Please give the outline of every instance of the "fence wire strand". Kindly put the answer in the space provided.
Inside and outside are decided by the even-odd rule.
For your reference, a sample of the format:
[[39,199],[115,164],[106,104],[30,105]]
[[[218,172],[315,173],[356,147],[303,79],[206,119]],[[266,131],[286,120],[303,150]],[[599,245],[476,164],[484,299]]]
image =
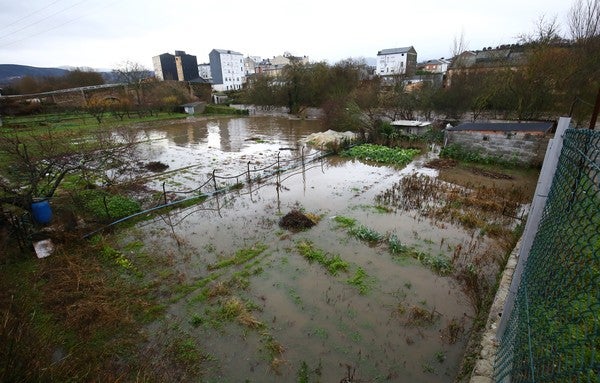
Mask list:
[[568,129],[565,134],[563,147],[544,211],[521,279],[514,306],[505,331],[500,339],[495,365],[495,382],[600,382],[600,177],[600,132],[580,129]]

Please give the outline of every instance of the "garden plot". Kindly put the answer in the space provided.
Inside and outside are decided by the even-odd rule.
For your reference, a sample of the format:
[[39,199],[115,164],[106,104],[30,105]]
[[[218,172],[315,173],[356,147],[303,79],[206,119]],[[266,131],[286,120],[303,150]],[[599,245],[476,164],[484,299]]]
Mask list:
[[[382,202],[376,198],[397,187],[404,176],[394,167],[371,165],[355,160],[331,157],[259,184],[246,185],[240,190],[211,198],[204,203],[166,214],[131,231],[122,246],[137,241],[145,245],[130,256],[133,264],[157,257],[169,258],[157,269],[146,265],[145,277],[177,281],[161,288],[165,297],[166,318],[148,329],[148,348],[155,351],[167,338],[183,339],[197,353],[195,361],[201,365],[195,372],[205,381],[338,381],[344,377],[362,381],[399,380],[421,382],[446,382],[457,376],[479,300],[477,289],[476,268],[497,267],[493,261],[503,257],[505,250],[498,241],[476,226],[465,228],[459,220],[428,216],[418,209],[404,209],[392,201]],[[316,224],[303,231],[290,231],[279,227],[280,219],[292,211],[301,212]],[[153,364],[159,377],[162,370],[160,353],[148,352],[156,358]]]

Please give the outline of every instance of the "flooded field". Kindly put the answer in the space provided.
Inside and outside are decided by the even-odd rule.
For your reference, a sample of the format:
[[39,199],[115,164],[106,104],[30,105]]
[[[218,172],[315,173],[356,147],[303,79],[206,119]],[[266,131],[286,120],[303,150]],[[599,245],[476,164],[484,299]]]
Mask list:
[[[411,177],[420,185],[413,193],[423,193],[439,172],[422,166],[428,155],[423,155],[403,170],[334,156],[326,157],[257,182],[245,182],[234,191],[209,197],[205,202],[165,213],[126,231],[121,243],[134,265],[144,265],[144,278],[164,296],[164,319],[146,328],[146,351],[153,375],[162,379],[189,380],[198,375],[206,382],[277,382],[281,381],[362,382],[388,381],[449,382],[457,376],[478,302],[468,290],[468,268],[496,268],[506,250],[492,231],[493,226],[514,227],[515,220],[501,213],[497,222],[486,216],[487,232],[476,225],[466,225],[462,216],[439,213],[447,195],[463,196],[459,203],[474,205],[478,198],[459,188],[441,187],[447,194],[432,194],[428,203],[409,206],[387,196],[412,192],[401,180]],[[170,165],[165,174],[147,177],[157,190],[163,181],[171,188],[193,188],[217,167],[222,174],[243,173],[249,162],[260,163],[277,156],[298,156],[300,139],[322,129],[318,121],[299,121],[268,117],[201,120],[148,129],[147,159]],[[173,346],[194,360],[186,368],[172,369],[159,350]],[[279,223],[291,212],[303,214],[315,225],[303,231],[283,229]]]

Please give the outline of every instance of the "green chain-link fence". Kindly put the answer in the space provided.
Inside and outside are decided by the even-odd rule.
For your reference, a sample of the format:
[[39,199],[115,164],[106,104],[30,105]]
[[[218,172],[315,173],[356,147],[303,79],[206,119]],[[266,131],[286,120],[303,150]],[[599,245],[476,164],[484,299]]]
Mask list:
[[600,382],[600,146],[600,132],[577,129],[567,129],[559,161],[539,227],[526,263],[513,307],[504,332],[501,336],[495,366],[495,381],[500,382]]

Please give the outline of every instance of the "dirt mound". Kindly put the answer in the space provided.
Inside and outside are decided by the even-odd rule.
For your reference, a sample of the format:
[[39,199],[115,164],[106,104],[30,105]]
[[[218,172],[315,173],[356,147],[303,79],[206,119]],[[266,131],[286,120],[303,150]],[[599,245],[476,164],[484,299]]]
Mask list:
[[163,163],[158,161],[148,162],[144,167],[148,170],[154,172],[161,172],[169,168],[169,165]]
[[453,159],[445,158],[438,158],[430,161],[425,164],[426,167],[436,169],[448,169],[453,167],[457,165],[457,161]]
[[291,231],[299,231],[313,227],[315,223],[303,213],[297,210],[293,210],[281,218],[279,222],[279,226],[283,228],[287,229]]

